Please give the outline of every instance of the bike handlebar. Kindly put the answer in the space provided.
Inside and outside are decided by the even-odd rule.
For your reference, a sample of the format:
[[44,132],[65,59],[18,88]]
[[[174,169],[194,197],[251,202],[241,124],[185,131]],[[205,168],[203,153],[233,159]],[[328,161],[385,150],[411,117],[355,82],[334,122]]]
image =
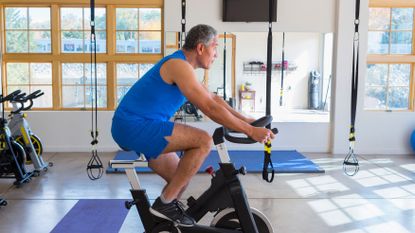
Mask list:
[[[241,144],[252,144],[258,142],[247,136],[241,132],[239,132],[227,129],[228,128],[223,128],[224,130],[224,135],[225,139],[231,142]],[[261,118],[251,123],[252,126],[259,127],[264,127],[272,122],[273,119],[271,115],[269,115]],[[234,136],[230,134],[233,133],[243,134],[245,136],[240,137]],[[275,134],[279,133],[278,132],[278,129],[274,127],[271,131]]]
[[2,103],[4,102],[13,100],[15,97],[21,93],[21,90],[17,90],[13,92],[6,96],[5,97],[1,96],[0,102]]
[[[34,103],[33,104],[33,99],[35,99],[43,95],[45,93],[40,90],[36,90],[30,94],[26,96],[25,96],[26,94],[24,93],[17,95],[13,98],[10,100],[13,102],[19,103],[21,105],[17,110],[10,112],[14,114],[31,109]],[[28,101],[30,102],[28,106],[25,107],[24,104]]]

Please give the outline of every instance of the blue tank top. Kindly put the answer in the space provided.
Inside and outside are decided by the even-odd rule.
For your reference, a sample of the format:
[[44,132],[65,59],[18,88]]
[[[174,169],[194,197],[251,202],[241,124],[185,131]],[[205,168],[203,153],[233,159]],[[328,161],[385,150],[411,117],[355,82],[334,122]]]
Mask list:
[[150,119],[168,121],[186,100],[176,84],[167,84],[162,78],[160,74],[160,69],[163,64],[170,59],[181,59],[186,61],[185,55],[181,49],[172,54],[163,58],[148,71],[141,79],[136,82],[124,96],[115,112],[114,117],[124,119],[122,120]]

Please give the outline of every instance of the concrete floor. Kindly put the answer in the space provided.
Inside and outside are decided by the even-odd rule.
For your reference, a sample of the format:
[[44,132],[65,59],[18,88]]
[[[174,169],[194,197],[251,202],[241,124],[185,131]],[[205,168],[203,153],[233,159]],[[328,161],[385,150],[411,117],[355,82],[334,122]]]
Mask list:
[[[266,183],[259,174],[249,174],[241,178],[249,199],[251,206],[261,210],[271,221],[275,232],[288,233],[405,233],[415,232],[415,159],[413,155],[369,156],[360,156],[361,168],[357,176],[351,177],[344,175],[341,166],[343,157],[324,154],[305,154],[326,170],[326,174],[278,174],[272,184]],[[9,205],[0,208],[0,232],[21,233],[41,233],[50,232],[79,199],[130,199],[128,179],[124,174],[105,174],[100,180],[90,181],[85,173],[86,164],[90,157],[90,153],[46,153],[44,157],[46,161],[50,161],[55,164],[46,174],[35,178],[29,183],[17,188],[12,185],[13,180],[0,179],[0,196],[7,199]],[[150,199],[154,200],[159,194],[164,184],[162,180],[153,174],[139,174],[142,184],[147,189]],[[198,196],[209,183],[209,175],[200,174],[193,179],[184,197],[191,195]],[[120,232],[144,232],[135,209],[131,209],[122,227]],[[105,166],[115,153],[99,153]]]

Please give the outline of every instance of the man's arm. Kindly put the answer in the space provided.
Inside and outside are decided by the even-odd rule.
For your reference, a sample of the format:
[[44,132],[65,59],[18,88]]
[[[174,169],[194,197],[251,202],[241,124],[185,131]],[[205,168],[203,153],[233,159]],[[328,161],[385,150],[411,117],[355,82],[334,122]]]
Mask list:
[[176,59],[172,59],[163,64],[160,70],[160,73],[164,81],[168,83],[175,83],[187,99],[201,110],[205,114],[214,121],[226,127],[236,131],[243,132],[253,139],[259,142],[264,142],[270,135],[273,139],[273,133],[267,129],[254,127],[235,116],[222,104],[218,104],[212,96],[197,80],[193,68],[187,62]]

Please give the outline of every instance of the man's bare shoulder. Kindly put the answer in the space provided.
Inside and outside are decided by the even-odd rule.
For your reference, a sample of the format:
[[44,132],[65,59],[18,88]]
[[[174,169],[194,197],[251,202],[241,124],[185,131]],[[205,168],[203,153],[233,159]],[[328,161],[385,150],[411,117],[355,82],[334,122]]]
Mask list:
[[177,78],[181,78],[182,80],[188,77],[190,78],[194,76],[194,72],[191,66],[188,62],[181,59],[170,59],[163,64],[160,69],[160,73],[162,77],[166,82],[171,83],[175,83]]

